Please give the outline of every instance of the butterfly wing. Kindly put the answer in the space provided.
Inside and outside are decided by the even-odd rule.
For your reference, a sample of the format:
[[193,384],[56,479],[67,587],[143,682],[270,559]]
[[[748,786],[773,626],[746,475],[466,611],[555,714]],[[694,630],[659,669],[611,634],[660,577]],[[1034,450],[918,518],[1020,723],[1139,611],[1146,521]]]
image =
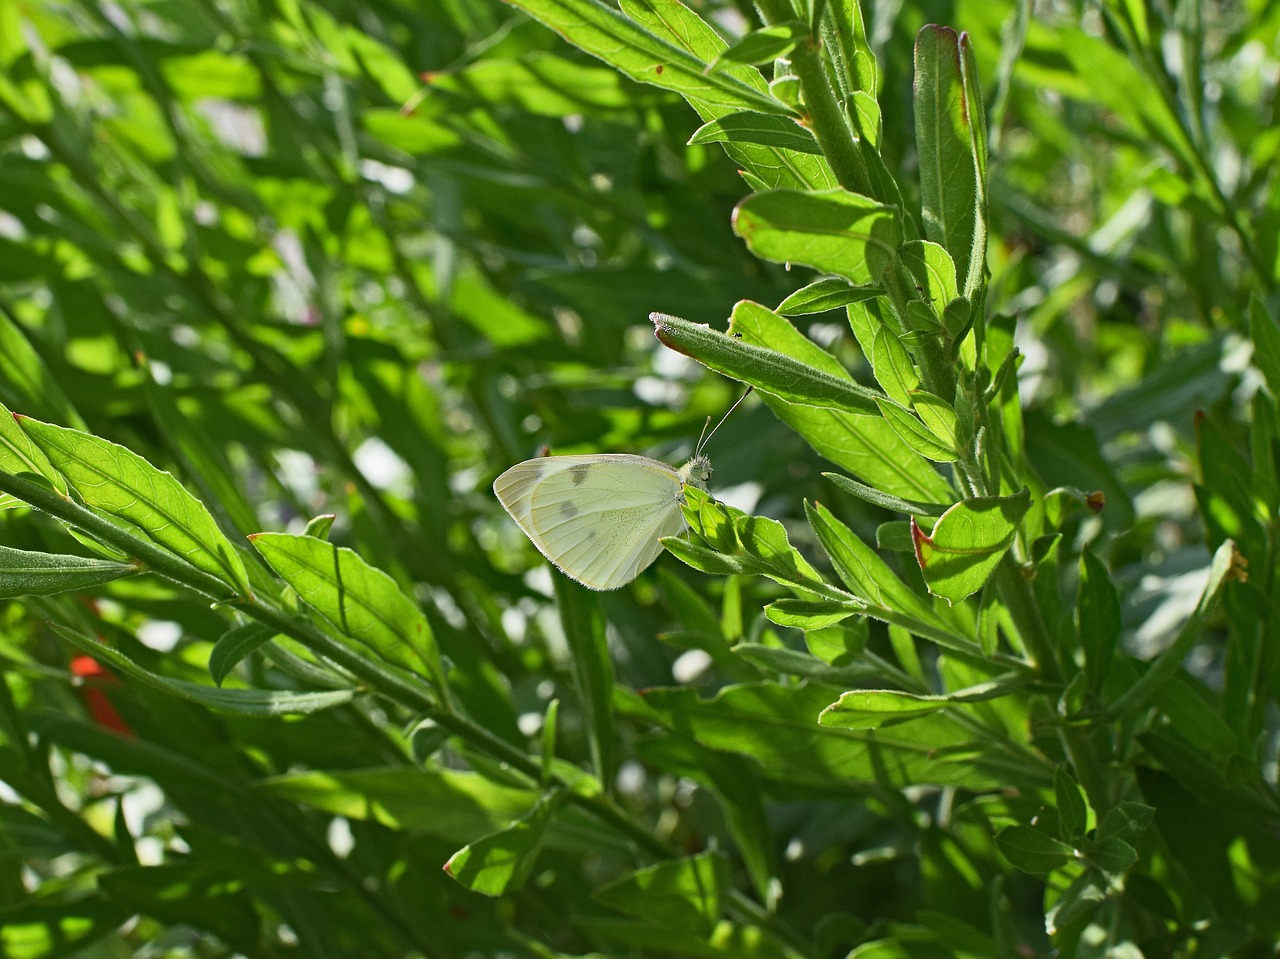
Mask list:
[[627,584],[654,561],[661,551],[660,537],[681,533],[685,525],[679,508],[682,484],[679,472],[658,461],[628,454],[540,457],[512,466],[495,481],[494,490],[501,503],[543,555],[570,577],[592,589],[611,590]]

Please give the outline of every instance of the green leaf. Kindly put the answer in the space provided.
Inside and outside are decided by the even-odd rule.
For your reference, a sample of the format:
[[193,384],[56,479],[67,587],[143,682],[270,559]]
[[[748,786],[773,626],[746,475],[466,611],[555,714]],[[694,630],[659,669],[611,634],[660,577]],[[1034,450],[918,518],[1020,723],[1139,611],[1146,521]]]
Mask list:
[[757,144],[805,154],[821,155],[821,148],[810,132],[790,118],[769,114],[739,112],[729,114],[710,121],[698,129],[689,139],[688,144],[719,142]]
[[716,795],[723,810],[738,852],[761,898],[768,906],[778,893],[777,882],[770,881],[778,874],[771,824],[768,817],[759,771],[751,761],[743,757],[707,749],[687,737],[642,740],[637,745],[641,759],[671,773],[702,784]]
[[1081,552],[1080,581],[1077,594],[1076,615],[1078,633],[1085,658],[1085,666],[1092,690],[1100,690],[1109,670],[1115,649],[1120,640],[1121,626],[1120,602],[1108,569],[1090,550],[1086,549]]
[[893,208],[861,195],[836,189],[817,192],[777,190],[754,194],[741,202],[734,211],[733,228],[756,255],[775,262],[796,263],[841,276],[855,283],[868,283],[878,279],[901,242],[901,232]]
[[389,146],[415,156],[423,156],[452,150],[462,145],[463,139],[457,132],[428,117],[417,114],[407,115],[400,109],[386,108],[370,108],[360,113],[360,122],[369,135]]
[[752,757],[769,780],[793,788],[806,785],[829,790],[833,782],[878,784],[880,788],[897,788],[925,783],[955,785],[979,790],[1008,788],[1016,783],[1028,788],[1044,788],[1049,782],[1043,770],[1023,760],[975,747],[972,731],[945,712],[932,713],[912,722],[873,730],[820,727],[815,718],[842,690],[812,681],[802,684],[755,683],[725,687],[709,699],[702,699],[690,688],[650,689],[644,702],[668,728],[693,737],[707,747]]
[[894,690],[860,689],[843,693],[837,701],[824,709],[817,719],[822,726],[851,729],[875,729],[885,724],[909,721],[955,705],[999,698],[1021,685],[1022,680],[1015,676],[1007,676],[944,695],[926,695]]
[[5,959],[60,959],[67,957],[88,955],[86,950],[96,941],[112,934],[135,913],[133,909],[101,893],[72,897],[29,897],[24,901],[5,906],[0,912],[0,955]]
[[1090,843],[1084,853],[1085,858],[1105,872],[1115,875],[1122,874],[1138,861],[1138,854],[1132,846],[1120,839],[1115,837]]
[[721,53],[717,63],[723,61],[752,64],[762,64],[787,55],[801,42],[808,38],[808,29],[805,24],[793,21],[774,23],[746,34]]
[[494,782],[475,772],[401,765],[355,769],[308,770],[266,778],[254,786],[271,796],[357,821],[375,822],[396,830],[421,832],[455,844],[468,842],[499,830],[526,815],[540,797],[532,790]]
[[946,307],[958,298],[960,294],[957,286],[957,268],[953,258],[943,246],[926,240],[903,243],[898,252],[898,259],[911,275],[917,299],[923,299],[930,309],[936,320],[940,322]]
[[1065,767],[1057,766],[1054,776],[1054,785],[1056,804],[1061,831],[1061,838],[1069,842],[1075,842],[1083,836],[1088,827],[1088,807],[1079,787]]
[[931,535],[925,534],[912,518],[912,532],[917,560],[929,591],[953,604],[979,590],[1012,544],[1020,521],[1030,507],[1030,493],[1025,487],[1019,493],[1005,497],[978,497],[960,501],[946,511],[935,525]]
[[[867,663],[853,662],[846,665],[834,666],[810,653],[788,648],[757,643],[744,642],[734,646],[734,655],[754,667],[753,674],[770,673],[796,677],[832,686],[852,686],[881,680],[883,675],[879,666]],[[841,625],[806,633],[806,642],[816,633],[845,629]],[[847,644],[841,644],[841,652],[847,651]]]
[[275,533],[259,533],[248,537],[271,567],[298,594],[299,598],[321,615],[337,633],[356,641],[385,661],[409,669],[440,683],[443,671],[429,624],[416,604],[403,593],[389,575],[372,566],[353,551],[312,537]]
[[930,432],[949,448],[956,449],[958,441],[958,420],[956,412],[949,403],[936,395],[920,389],[911,390],[910,397],[912,407]]
[[878,101],[870,94],[864,91],[855,91],[848,100],[848,112],[862,143],[873,150],[878,146],[882,118]]
[[350,689],[304,692],[252,689],[228,689],[206,686],[164,676],[148,671],[115,649],[56,623],[50,623],[51,628],[75,647],[114,668],[126,676],[159,689],[170,694],[220,712],[263,718],[310,713],[349,703],[355,696],[358,690]]
[[[47,456],[18,423],[18,417],[0,403],[0,470],[16,475],[28,474],[33,478],[41,478],[54,490],[65,497],[69,490],[64,476],[55,468]],[[0,509],[16,505],[21,501],[6,493],[0,493]]]
[[569,650],[570,667],[581,710],[592,762],[592,771],[602,782],[612,783],[616,775],[618,760],[618,732],[612,708],[614,669],[608,646],[605,621],[597,594],[556,573],[553,578],[560,616]]
[[[0,400],[30,413],[81,426],[83,422],[54,375],[38,352],[34,348],[21,327],[11,318],[6,310],[0,309]],[[0,416],[7,420],[10,416],[9,411],[0,405]]]
[[308,520],[303,535],[327,541],[336,518],[336,514],[329,513],[315,516]]
[[1272,397],[1280,397],[1280,325],[1256,294],[1251,297],[1248,310],[1249,314],[1249,329],[1254,348],[1253,363],[1262,373]]
[[868,43],[859,0],[827,0],[822,18],[823,38],[835,62],[842,92],[846,95],[854,91],[864,91],[871,95],[875,94],[878,85],[876,63]]
[[707,72],[710,61],[703,60],[605,5],[589,0],[513,0],[513,4],[562,35],[568,42],[608,63],[632,79],[674,91],[689,99],[726,109],[785,114],[786,108],[764,92],[763,80],[758,84],[744,80],[742,73],[719,70]]
[[1081,872],[1048,908],[1045,915],[1045,931],[1056,936],[1075,924],[1086,920],[1109,898],[1105,878],[1096,870],[1081,870]]
[[917,453],[936,462],[953,462],[959,457],[954,447],[930,430],[931,429],[909,410],[887,398],[876,402],[889,426]]
[[444,871],[464,887],[485,896],[498,897],[522,888],[531,872],[541,848],[547,827],[566,794],[561,790],[541,798],[525,816],[503,829],[474,840],[453,854],[444,865]]
[[874,375],[885,391],[895,402],[905,407],[910,406],[912,392],[919,387],[919,376],[909,353],[903,343],[903,339],[882,324],[877,323],[868,357],[871,362]]
[[[762,398],[778,418],[795,430],[820,454],[843,470],[888,493],[906,498],[937,502],[953,500],[953,496],[946,481],[921,457],[908,447],[879,415],[866,416],[789,404],[765,394]],[[816,369],[840,378],[852,379],[839,361],[798,332],[791,323],[757,304],[745,302],[735,308],[730,327],[731,335],[740,333],[744,342],[773,349]]]
[[1102,492],[1106,504],[1100,515],[1107,528],[1116,531],[1128,529],[1134,518],[1133,506],[1125,486],[1118,478],[1103,453],[1095,430],[1078,423],[1052,421],[1040,413],[1029,411],[1025,414],[1025,440],[1029,459],[1048,487],[1064,486]]
[[0,546],[0,600],[28,596],[45,596],[73,590],[87,590],[119,578],[141,572],[138,566],[78,556],[19,550]]
[[[430,90],[432,94],[451,93],[467,99],[518,107],[521,111],[541,116],[561,118],[578,114],[632,109],[657,102],[661,95],[629,83],[611,68],[544,52],[532,52],[517,59],[496,58],[475,60],[458,69],[432,76]],[[446,96],[440,108],[442,125],[446,122],[454,99]]]
[[208,668],[215,685],[221,686],[223,681],[235,666],[247,656],[273,638],[275,631],[258,623],[250,623],[233,628],[222,635],[214,645],[209,657]]
[[203,571],[217,577],[239,596],[249,594],[249,583],[240,555],[219,529],[208,510],[169,473],[157,469],[137,454],[97,436],[19,416],[19,425],[67,479],[87,505],[129,523],[158,544]]
[[[830,189],[838,183],[824,157],[770,145],[725,141],[724,148],[730,159],[741,168],[754,189],[778,187],[809,189]],[[727,47],[720,34],[685,4],[668,0],[621,0],[621,7],[625,14],[654,36],[687,54],[699,63],[713,63]],[[759,70],[749,65],[722,63],[715,71],[719,74],[727,74],[785,106],[780,110],[753,111],[767,113],[799,113],[799,109],[784,98],[778,97],[774,84],[766,84]],[[705,100],[685,93],[685,97],[705,123],[742,110]]]
[[985,215],[985,123],[969,37],[944,26],[926,25],[916,37],[914,107],[922,209],[926,237],[944,248],[954,260],[956,275],[962,279],[963,295],[971,296],[980,289],[985,269],[986,230]]
[[1098,825],[1096,837],[1099,843],[1114,839],[1132,844],[1137,842],[1151,826],[1154,820],[1156,809],[1151,806],[1137,801],[1121,801],[1109,810]]
[[112,899],[161,922],[182,925],[214,935],[238,952],[254,952],[260,945],[259,925],[261,921],[244,881],[229,872],[205,867],[189,861],[155,866],[126,865],[103,871],[96,876],[96,882]]
[[789,542],[783,524],[770,519],[753,516],[715,501],[697,488],[685,487],[684,514],[691,530],[705,541],[705,546],[688,542],[678,537],[668,537],[663,540],[665,547],[680,559],[704,571],[725,574],[763,575],[801,591],[841,601],[850,597],[825,583],[820,575]]
[[1076,854],[1072,847],[1047,835],[1039,829],[1024,825],[1012,825],[1002,829],[995,835],[997,846],[1006,859],[1019,870],[1035,875],[1046,875],[1072,861]]
[[1064,56],[1073,68],[1073,75],[1085,83],[1088,93],[1102,106],[1129,127],[1134,135],[1150,139],[1163,146],[1185,169],[1196,170],[1195,147],[1188,140],[1180,119],[1152,76],[1142,68],[1143,58],[1130,56],[1101,37],[1077,29],[1059,31],[1054,39],[1058,55]]
[[1109,708],[1108,715],[1114,717],[1135,715],[1162,686],[1178,672],[1186,657],[1197,642],[1202,641],[1206,621],[1216,609],[1228,581],[1240,575],[1236,565],[1237,554],[1234,543],[1228,540],[1217,549],[1210,563],[1208,579],[1195,609],[1183,625],[1172,643],[1151,662],[1144,673]]
[[246,532],[259,528],[256,511],[247,494],[243,478],[232,464],[226,452],[209,434],[206,423],[200,418],[190,416],[180,408],[172,390],[156,382],[154,366],[148,361],[139,361],[144,393],[150,411],[163,435],[183,465],[185,474],[190,476],[204,502],[210,504],[215,516],[223,520],[222,529]]
[[956,631],[933,611],[928,601],[902,582],[876,553],[822,505],[806,503],[806,516],[841,580],[852,593],[866,603],[865,615],[899,626],[945,647],[968,653],[977,652],[974,641]]
[[865,610],[865,605],[859,602],[810,601],[795,599],[782,599],[767,605],[764,611],[769,620],[779,625],[803,630],[820,629],[833,625]]
[[790,294],[777,308],[775,312],[783,316],[804,315],[819,313],[875,298],[883,293],[880,287],[870,284],[856,286],[839,277],[824,277]]
[[722,899],[730,892],[728,863],[717,853],[703,853],[689,858],[665,861],[636,871],[610,883],[596,891],[594,898],[605,906],[667,926],[693,931],[705,936],[710,934],[720,919]]
[[920,516],[941,516],[949,506],[941,503],[924,503],[906,500],[877,490],[841,474],[827,472],[821,474],[839,488],[865,501],[888,510]]
[[[864,414],[876,412],[879,395],[847,378],[826,373],[780,352],[751,344],[737,338],[679,318],[656,312],[650,315],[658,339],[668,348],[692,357],[711,369],[750,385],[761,391],[792,403]],[[734,317],[740,310],[768,311],[765,307],[745,300],[735,306]]]

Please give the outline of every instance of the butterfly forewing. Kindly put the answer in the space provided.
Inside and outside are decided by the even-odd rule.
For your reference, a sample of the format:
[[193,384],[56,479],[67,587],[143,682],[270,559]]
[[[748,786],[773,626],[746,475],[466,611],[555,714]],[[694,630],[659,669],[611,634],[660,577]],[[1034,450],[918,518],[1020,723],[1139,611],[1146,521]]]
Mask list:
[[596,455],[543,457],[519,463],[500,476],[493,487],[501,502],[539,550],[568,576],[593,589],[612,590],[628,583],[661,553],[660,537],[679,533],[685,528],[680,511],[681,480],[677,471],[653,459],[625,454],[600,454]]

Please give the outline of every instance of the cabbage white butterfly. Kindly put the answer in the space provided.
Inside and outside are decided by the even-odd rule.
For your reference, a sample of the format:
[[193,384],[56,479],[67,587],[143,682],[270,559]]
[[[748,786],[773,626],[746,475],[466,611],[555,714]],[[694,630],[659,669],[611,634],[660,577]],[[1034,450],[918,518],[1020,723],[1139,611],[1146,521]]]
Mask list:
[[506,470],[494,483],[494,494],[538,550],[567,576],[594,590],[616,590],[634,579],[655,560],[662,550],[660,538],[681,533],[686,528],[681,509],[686,484],[705,491],[712,469],[708,458],[698,453],[678,470],[657,460],[633,454],[598,454],[547,456],[526,460]]
[[566,575],[590,589],[613,590],[628,584],[653,562],[662,550],[660,539],[684,532],[686,527],[681,510],[686,485],[705,491],[712,474],[711,460],[700,452],[716,431],[751,391],[749,387],[714,427],[700,439],[693,457],[679,470],[655,459],[629,454],[599,454],[544,456],[520,462],[500,475],[492,486],[497,498],[537,549]]

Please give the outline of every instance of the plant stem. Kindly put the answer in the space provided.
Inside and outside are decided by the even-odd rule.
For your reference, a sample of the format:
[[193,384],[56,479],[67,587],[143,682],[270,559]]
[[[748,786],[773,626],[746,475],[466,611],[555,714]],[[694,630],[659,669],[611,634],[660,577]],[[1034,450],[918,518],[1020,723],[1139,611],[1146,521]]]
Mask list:
[[[868,196],[872,195],[869,175],[844,111],[831,84],[821,50],[821,38],[811,32],[809,37],[798,45],[790,55],[791,65],[800,83],[804,105],[808,112],[808,125],[813,132],[839,184],[849,191]],[[778,23],[796,19],[787,0],[761,0],[758,4],[766,23]]]

